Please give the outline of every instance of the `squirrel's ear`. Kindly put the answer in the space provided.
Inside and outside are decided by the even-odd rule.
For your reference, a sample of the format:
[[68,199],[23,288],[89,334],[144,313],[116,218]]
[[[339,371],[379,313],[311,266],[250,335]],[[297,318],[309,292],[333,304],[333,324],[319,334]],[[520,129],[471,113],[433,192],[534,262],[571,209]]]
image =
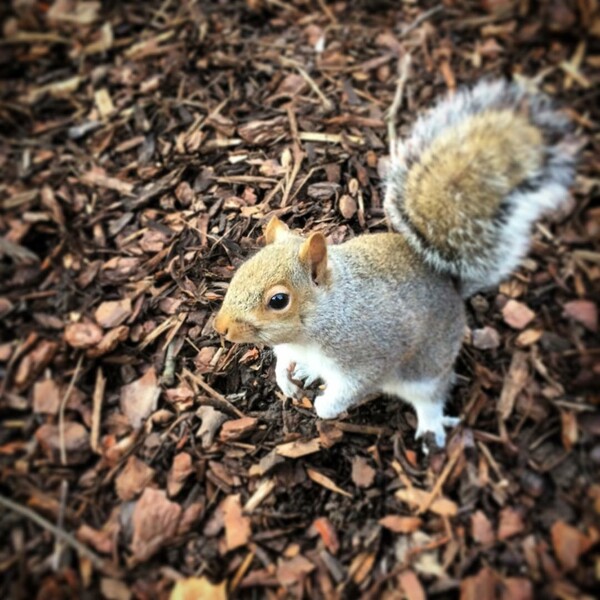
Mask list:
[[310,266],[313,280],[318,284],[322,283],[326,275],[327,269],[327,246],[325,238],[322,233],[312,233],[303,243],[300,248],[299,255],[300,261]]
[[265,240],[267,245],[281,239],[289,233],[289,229],[287,225],[278,218],[279,217],[273,216],[267,225],[264,230],[264,234]]

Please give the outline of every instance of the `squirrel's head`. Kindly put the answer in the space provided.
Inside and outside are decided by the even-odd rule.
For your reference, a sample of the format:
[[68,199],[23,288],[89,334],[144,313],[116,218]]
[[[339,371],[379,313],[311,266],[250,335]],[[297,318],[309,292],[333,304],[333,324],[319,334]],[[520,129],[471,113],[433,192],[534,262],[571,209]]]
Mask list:
[[326,243],[323,234],[315,233],[306,238],[293,233],[278,217],[273,217],[265,229],[266,246],[241,266],[232,278],[221,308],[214,321],[215,330],[230,341],[242,343],[264,343],[271,345],[295,342],[302,333],[303,320],[313,305],[318,287],[327,283],[328,276]]

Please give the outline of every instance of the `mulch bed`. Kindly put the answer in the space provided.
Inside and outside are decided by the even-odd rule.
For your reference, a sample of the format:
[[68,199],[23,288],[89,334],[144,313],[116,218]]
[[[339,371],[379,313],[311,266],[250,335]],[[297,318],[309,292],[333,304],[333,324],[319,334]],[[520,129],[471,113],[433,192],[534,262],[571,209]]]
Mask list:
[[[70,0],[13,0],[0,7],[0,410],[0,597],[5,598],[356,598],[592,598],[600,583],[600,352],[596,303],[600,295],[600,87],[600,14],[594,0],[443,2],[328,2],[324,0],[89,2]],[[572,115],[583,145],[573,197],[566,211],[534,229],[532,250],[518,271],[496,291],[469,300],[469,325],[448,412],[463,418],[443,451],[426,452],[414,441],[415,415],[406,404],[382,398],[353,409],[348,418],[326,423],[315,419],[310,396],[288,401],[275,388],[271,350],[220,342],[210,325],[236,266],[260,244],[261,227],[272,214],[304,232],[322,230],[333,244],[365,231],[385,231],[380,176],[388,154],[386,112],[396,94],[399,64],[408,53],[412,60],[397,118],[400,136],[436,96],[485,76],[531,77]]]

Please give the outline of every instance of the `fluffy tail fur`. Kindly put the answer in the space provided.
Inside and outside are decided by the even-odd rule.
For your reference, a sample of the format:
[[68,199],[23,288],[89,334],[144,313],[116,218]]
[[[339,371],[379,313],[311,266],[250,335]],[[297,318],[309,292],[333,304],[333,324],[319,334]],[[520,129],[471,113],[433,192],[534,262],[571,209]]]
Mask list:
[[483,82],[443,100],[417,121],[408,140],[399,143],[387,177],[385,208],[394,227],[401,232],[430,265],[457,278],[464,296],[497,284],[516,267],[528,248],[532,223],[542,215],[559,207],[566,198],[574,175],[576,144],[570,133],[569,120],[553,108],[548,96],[528,91],[523,85],[501,81]]

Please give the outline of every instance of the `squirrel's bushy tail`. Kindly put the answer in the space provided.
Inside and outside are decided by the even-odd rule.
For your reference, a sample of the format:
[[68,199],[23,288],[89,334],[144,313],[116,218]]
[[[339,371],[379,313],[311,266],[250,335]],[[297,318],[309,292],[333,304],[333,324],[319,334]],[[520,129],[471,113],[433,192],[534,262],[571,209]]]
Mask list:
[[498,283],[516,267],[528,248],[532,223],[543,214],[558,208],[567,197],[574,174],[576,143],[570,132],[570,120],[553,108],[550,99],[542,94],[528,91],[523,85],[501,81],[481,83],[443,100],[416,122],[410,136],[395,149],[387,177],[385,207],[393,226],[401,232],[430,265],[457,278],[464,296]]

